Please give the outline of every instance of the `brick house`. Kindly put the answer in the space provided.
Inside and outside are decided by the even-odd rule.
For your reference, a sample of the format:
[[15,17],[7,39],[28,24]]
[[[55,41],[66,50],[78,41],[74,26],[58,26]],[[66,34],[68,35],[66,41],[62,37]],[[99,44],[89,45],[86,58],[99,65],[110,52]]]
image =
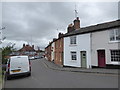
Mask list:
[[63,34],[61,33],[58,34],[58,39],[53,39],[53,41],[49,43],[49,44],[45,49],[45,56],[48,61],[52,61],[56,64],[61,65],[63,65]]
[[45,49],[45,58],[49,61],[51,61],[51,43],[49,43],[49,44]]
[[18,49],[19,55],[23,55],[34,56],[36,52],[35,48],[34,50],[34,45],[31,46],[27,44],[28,45],[23,44],[23,46],[19,51]]
[[64,50],[63,45],[64,45],[63,38],[63,34],[61,33],[59,33],[58,37],[59,38],[54,41],[55,43],[55,50],[54,63],[59,65],[63,65],[63,53],[64,55],[63,48]]

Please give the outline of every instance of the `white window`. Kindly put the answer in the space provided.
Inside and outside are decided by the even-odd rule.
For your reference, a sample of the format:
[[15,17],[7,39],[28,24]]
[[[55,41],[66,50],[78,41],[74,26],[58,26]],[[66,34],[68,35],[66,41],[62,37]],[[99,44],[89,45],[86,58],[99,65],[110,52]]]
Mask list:
[[120,62],[120,50],[111,50],[111,61],[115,61]]
[[77,60],[77,57],[76,52],[71,52],[71,60]]
[[113,29],[115,30],[111,30],[110,33],[110,41],[120,41],[120,29]]
[[70,44],[76,44],[76,36],[71,36],[70,39]]

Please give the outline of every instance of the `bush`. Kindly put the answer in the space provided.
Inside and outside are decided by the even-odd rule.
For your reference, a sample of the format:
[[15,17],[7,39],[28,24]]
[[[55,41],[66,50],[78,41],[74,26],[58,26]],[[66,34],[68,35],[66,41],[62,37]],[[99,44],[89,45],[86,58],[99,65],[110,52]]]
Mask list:
[[6,64],[3,64],[2,67],[2,71],[6,71]]

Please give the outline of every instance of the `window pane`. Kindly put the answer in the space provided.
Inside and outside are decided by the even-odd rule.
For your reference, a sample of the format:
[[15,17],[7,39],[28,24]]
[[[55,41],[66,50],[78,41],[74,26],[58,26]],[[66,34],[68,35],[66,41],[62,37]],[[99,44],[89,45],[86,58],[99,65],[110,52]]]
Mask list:
[[71,36],[70,39],[70,44],[76,44],[76,36]]
[[71,52],[71,60],[76,60],[76,52]]
[[115,61],[120,62],[120,50],[111,50],[111,61]]
[[120,30],[118,28],[116,31],[116,40],[120,40]]
[[111,30],[110,33],[110,41],[114,41],[115,39],[114,34],[114,30]]

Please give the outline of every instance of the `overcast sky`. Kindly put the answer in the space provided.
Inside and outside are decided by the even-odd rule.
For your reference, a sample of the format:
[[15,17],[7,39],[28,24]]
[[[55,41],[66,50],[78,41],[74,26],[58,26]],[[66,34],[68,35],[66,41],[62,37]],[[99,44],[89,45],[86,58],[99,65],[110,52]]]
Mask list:
[[[75,2],[44,2],[46,3],[40,2],[15,2],[17,3],[11,2],[3,2],[2,5],[2,26],[7,28],[3,30],[3,37],[7,37],[6,38],[3,43],[3,47],[4,46],[11,43],[15,43],[16,45],[14,46],[18,49],[22,47],[23,43],[26,43],[33,44],[36,46],[40,46],[41,50],[42,49],[48,45],[49,41],[50,41],[54,38],[57,38],[59,32],[66,33],[67,31],[67,26],[71,23],[72,23],[75,18],[75,12],[74,14],[75,7]],[[118,18],[118,3],[116,2],[78,2],[77,4],[76,2],[76,6],[78,13],[78,17],[79,17],[81,22],[79,26],[84,27],[97,24],[115,20],[119,19]],[[58,28],[58,32],[57,30]]]

